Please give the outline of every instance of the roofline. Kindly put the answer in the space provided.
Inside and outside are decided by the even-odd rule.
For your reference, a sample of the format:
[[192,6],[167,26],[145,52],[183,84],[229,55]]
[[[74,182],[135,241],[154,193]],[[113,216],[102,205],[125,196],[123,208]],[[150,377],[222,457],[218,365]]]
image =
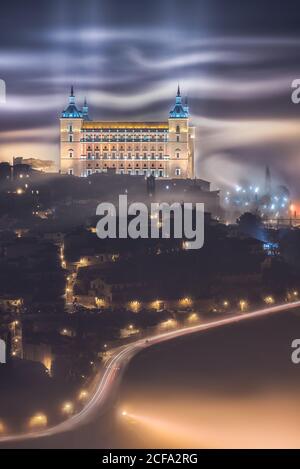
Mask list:
[[122,121],[124,122],[116,121],[84,121],[82,127],[87,129],[104,128],[124,128],[122,129],[131,128],[141,129],[148,128],[163,128],[168,129],[169,126],[168,121],[159,121],[157,122],[153,121],[149,122],[129,121]]

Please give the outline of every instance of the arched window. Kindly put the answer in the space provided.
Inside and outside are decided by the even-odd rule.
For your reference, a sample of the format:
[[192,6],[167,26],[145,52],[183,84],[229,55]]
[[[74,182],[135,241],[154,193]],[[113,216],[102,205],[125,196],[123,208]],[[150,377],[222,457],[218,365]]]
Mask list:
[[178,124],[176,127],[176,133],[180,133],[180,127]]
[[72,158],[74,154],[74,153],[72,149],[69,149],[69,157]]

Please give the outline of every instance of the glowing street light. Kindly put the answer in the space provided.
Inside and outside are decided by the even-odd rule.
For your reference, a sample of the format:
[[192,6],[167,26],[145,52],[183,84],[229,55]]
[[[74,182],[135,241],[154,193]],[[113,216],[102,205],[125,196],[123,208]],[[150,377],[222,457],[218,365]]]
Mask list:
[[70,402],[65,402],[62,407],[62,412],[67,415],[71,415],[73,413],[74,407],[72,403]]
[[264,298],[264,302],[267,304],[274,304],[275,301],[273,297],[272,296],[268,296]]
[[39,428],[47,426],[47,417],[46,415],[42,413],[38,413],[31,417],[29,421],[29,427],[33,429],[34,428]]
[[177,326],[177,321],[174,319],[169,319],[167,320],[166,320],[160,323],[159,327],[163,329],[173,328]]
[[121,414],[121,415],[125,417],[126,416],[128,415],[126,410],[123,410]]
[[229,306],[229,302],[226,300],[224,300],[223,303],[223,305],[225,308]]
[[0,421],[0,434],[4,434],[6,432],[6,428],[4,422],[2,421]]
[[244,300],[240,300],[239,305],[240,309],[242,312],[245,311],[248,305],[248,303]]
[[83,391],[80,391],[78,398],[78,399],[82,401],[87,399],[88,396],[88,392],[85,390],[81,390]]
[[191,313],[188,318],[188,321],[192,323],[197,322],[199,319],[199,317],[197,313]]

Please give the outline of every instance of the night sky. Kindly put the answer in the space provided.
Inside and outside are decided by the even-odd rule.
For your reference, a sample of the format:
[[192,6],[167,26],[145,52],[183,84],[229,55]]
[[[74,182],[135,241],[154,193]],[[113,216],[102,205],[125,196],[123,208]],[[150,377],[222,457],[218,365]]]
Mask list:
[[0,160],[11,160],[15,155],[58,161],[58,117],[67,102],[70,85],[74,83],[77,100],[81,105],[85,95],[90,105],[90,113],[93,119],[165,120],[173,102],[178,82],[188,96],[193,122],[198,126],[196,167],[198,176],[213,181],[216,188],[239,183],[244,179],[262,183],[266,164],[270,165],[274,181],[286,184],[290,187],[292,194],[300,198],[298,182],[300,175],[300,106],[291,103],[291,82],[300,76],[300,7],[298,1],[234,0],[80,0],[17,0],[1,4],[0,31],[0,77],[7,82],[7,103],[0,106]]

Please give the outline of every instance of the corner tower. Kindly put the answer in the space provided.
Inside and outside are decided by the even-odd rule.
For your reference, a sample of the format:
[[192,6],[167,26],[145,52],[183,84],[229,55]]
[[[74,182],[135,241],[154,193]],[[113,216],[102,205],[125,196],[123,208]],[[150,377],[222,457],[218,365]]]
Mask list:
[[82,172],[81,149],[81,134],[82,124],[84,117],[82,111],[78,110],[76,104],[73,85],[69,97],[69,102],[67,108],[62,112],[60,120],[60,171],[63,173],[73,175],[80,176]]
[[189,120],[190,116],[187,101],[183,105],[179,84],[174,107],[170,110],[168,122],[169,126],[168,153],[169,153],[169,178],[194,178],[194,147],[195,129],[189,125]]

